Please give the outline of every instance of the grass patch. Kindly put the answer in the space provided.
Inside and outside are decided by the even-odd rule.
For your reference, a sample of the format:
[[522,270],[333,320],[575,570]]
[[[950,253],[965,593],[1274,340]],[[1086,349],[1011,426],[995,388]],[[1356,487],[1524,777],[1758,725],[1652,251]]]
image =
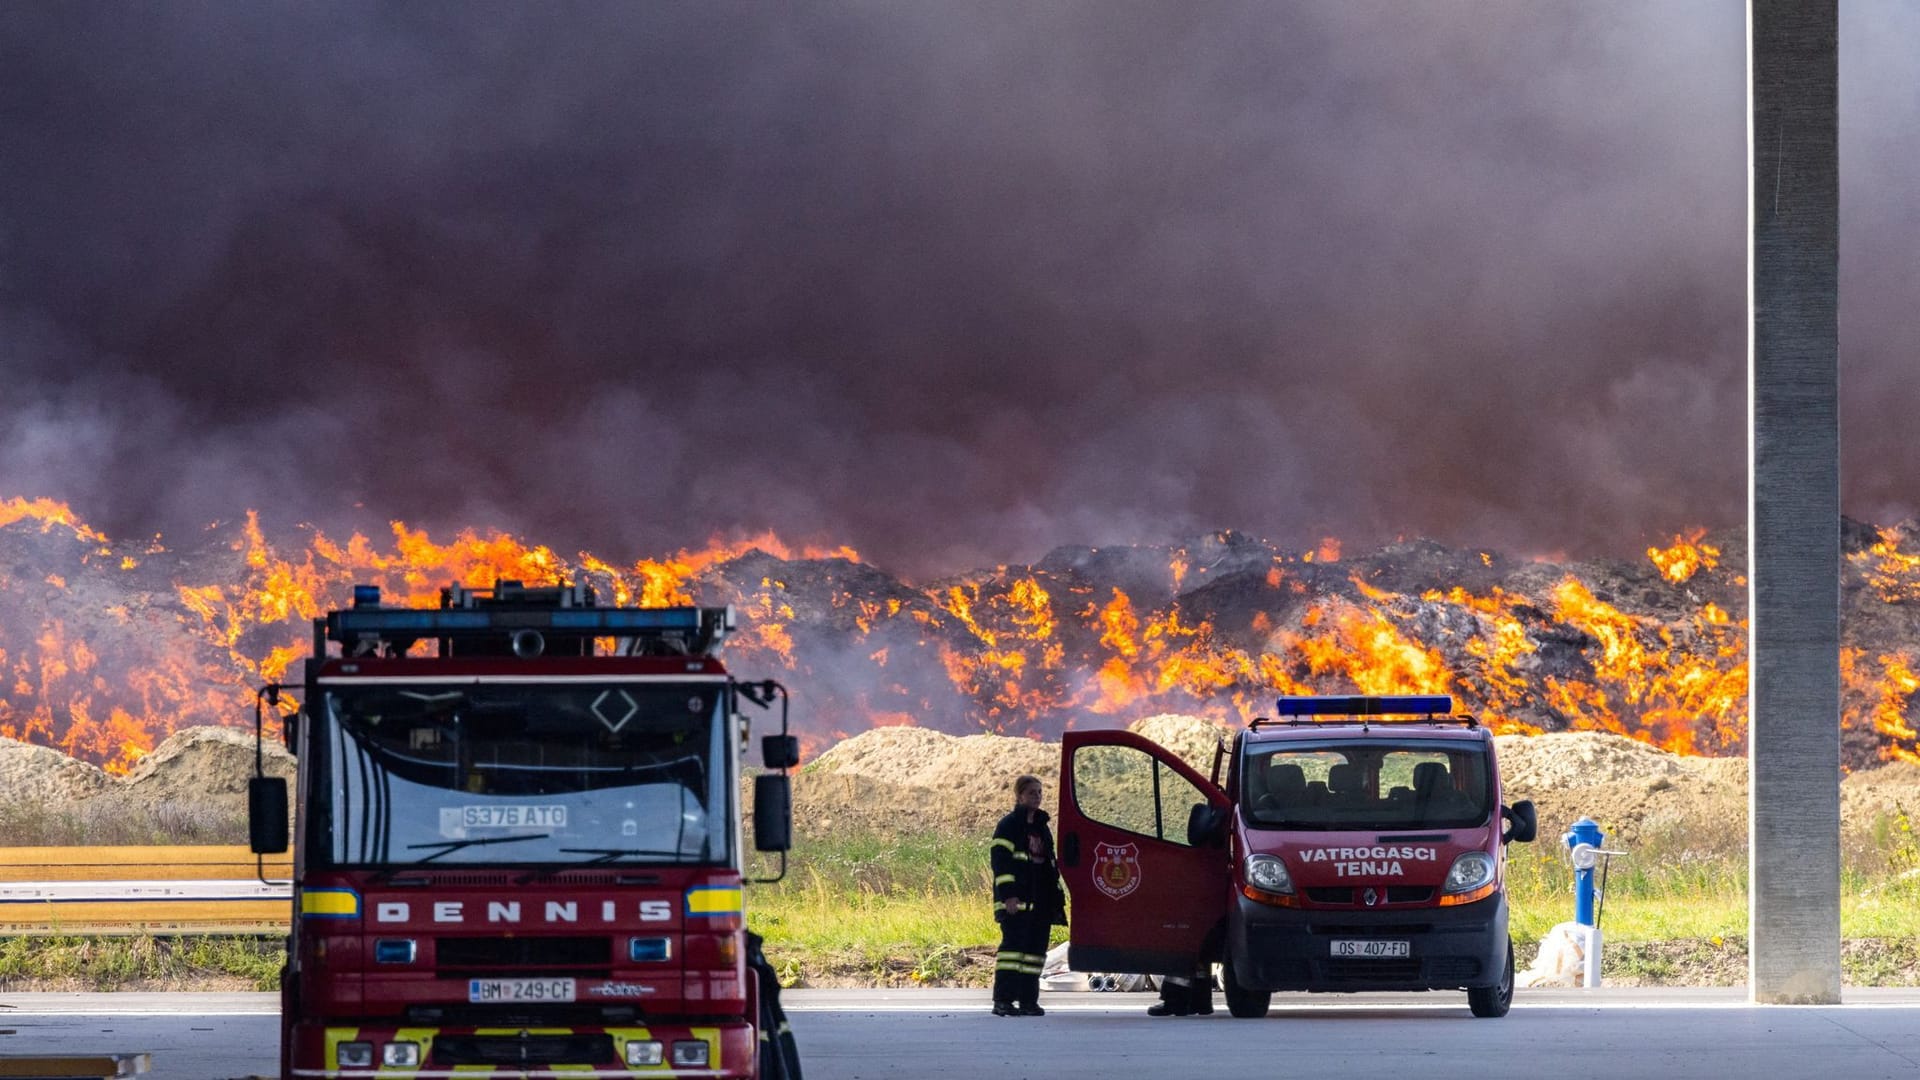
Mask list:
[[164,990],[221,988],[264,991],[275,990],[285,954],[284,939],[279,936],[239,936],[197,935],[162,937],[109,937],[61,936],[0,938],[0,990]]
[[[748,894],[749,923],[768,939],[767,953],[789,985],[986,985],[991,980],[998,930],[992,916],[991,881],[982,838],[925,835],[901,838],[858,836],[811,843],[792,860],[788,877],[779,884],[753,887]],[[1056,928],[1055,941],[1064,940],[1064,928]]]
[[83,846],[216,845],[247,844],[248,828],[244,811],[209,804],[166,800],[151,804],[103,796],[83,801],[50,806],[23,800],[0,801],[0,847]]

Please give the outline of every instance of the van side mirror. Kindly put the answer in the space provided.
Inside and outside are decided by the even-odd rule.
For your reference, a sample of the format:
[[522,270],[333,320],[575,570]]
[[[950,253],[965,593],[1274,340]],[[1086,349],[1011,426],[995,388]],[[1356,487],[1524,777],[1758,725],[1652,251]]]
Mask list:
[[1226,821],[1226,813],[1206,802],[1198,802],[1190,810],[1187,828],[1187,843],[1193,847],[1216,846]]
[[251,850],[257,854],[279,854],[288,850],[289,811],[286,781],[281,777],[256,776],[249,778],[248,789],[249,831]]
[[798,737],[790,735],[769,735],[762,738],[763,767],[770,769],[785,769],[796,766],[800,763],[800,751]]
[[791,792],[789,778],[783,774],[761,774],[754,778],[754,840],[757,851],[784,852],[791,848]]
[[1534,804],[1529,800],[1521,800],[1502,810],[1502,816],[1509,823],[1502,837],[1502,842],[1533,842],[1537,835],[1537,814]]

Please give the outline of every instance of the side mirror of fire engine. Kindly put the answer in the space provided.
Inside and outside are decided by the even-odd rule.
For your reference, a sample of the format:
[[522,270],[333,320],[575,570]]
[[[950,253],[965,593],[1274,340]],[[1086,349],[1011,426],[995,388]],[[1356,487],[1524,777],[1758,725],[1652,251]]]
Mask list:
[[1502,842],[1533,842],[1537,835],[1537,813],[1534,804],[1529,800],[1521,800],[1502,810],[1502,816],[1510,823],[1502,836]]
[[251,850],[257,854],[278,854],[288,850],[289,811],[286,781],[281,777],[255,776],[249,778],[248,791],[249,827]]
[[791,849],[791,795],[789,779],[785,774],[761,774],[754,778],[754,840],[757,851],[782,852]]
[[797,736],[787,735],[769,735],[762,738],[763,765],[769,769],[784,769],[796,766],[800,763],[800,750]]
[[1187,827],[1187,841],[1190,846],[1197,847],[1214,846],[1219,840],[1226,821],[1225,813],[1206,802],[1198,802],[1191,807]]

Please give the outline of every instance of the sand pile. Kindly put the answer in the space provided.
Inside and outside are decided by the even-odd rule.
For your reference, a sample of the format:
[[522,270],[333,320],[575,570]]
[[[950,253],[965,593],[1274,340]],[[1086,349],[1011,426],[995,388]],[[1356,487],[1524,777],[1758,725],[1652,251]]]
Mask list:
[[[112,776],[55,750],[0,738],[0,803],[29,803],[39,809],[57,809],[63,805],[80,805],[91,819],[125,813],[159,822],[227,818],[237,821],[246,815],[246,783],[253,773],[253,732],[207,726],[176,731],[138,761],[127,776]],[[270,776],[294,777],[294,755],[270,741],[263,756]]]
[[56,750],[0,737],[0,800],[46,803],[71,802],[91,797],[109,788],[115,782],[99,768],[70,758]]
[[[120,797],[150,805],[167,801],[232,801],[244,807],[248,780],[255,772],[255,739],[251,732],[225,727],[195,727],[176,732],[138,761],[118,787]],[[293,778],[295,763],[293,757],[278,740],[268,739],[263,744],[262,758],[268,775]]]
[[[845,829],[870,829],[884,833],[923,831],[987,832],[1012,806],[1012,781],[1023,773],[1040,777],[1047,787],[1045,804],[1051,813],[1058,809],[1060,744],[998,735],[954,736],[916,727],[881,727],[847,739],[804,766],[795,777],[796,830],[804,837]],[[1202,719],[1164,714],[1139,721],[1128,728],[1177,751],[1204,774],[1209,773],[1221,729]]]

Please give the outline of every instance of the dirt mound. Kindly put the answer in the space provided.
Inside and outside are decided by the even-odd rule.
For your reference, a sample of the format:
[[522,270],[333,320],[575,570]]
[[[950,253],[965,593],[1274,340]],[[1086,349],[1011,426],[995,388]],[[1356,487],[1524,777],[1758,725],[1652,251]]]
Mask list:
[[1217,748],[1223,739],[1231,740],[1230,730],[1200,718],[1176,714],[1161,714],[1135,722],[1128,729],[1171,750],[1204,776],[1211,775]]
[[1599,732],[1575,732],[1539,736],[1499,735],[1495,740],[1503,781],[1508,791],[1536,792],[1556,788],[1586,786],[1598,783],[1690,775],[1696,770],[1687,762],[1707,759],[1685,759],[1630,738]]
[[70,758],[56,750],[0,737],[0,800],[45,803],[68,802],[89,798],[109,788],[113,783],[112,778],[95,766]]
[[[142,757],[118,786],[118,794],[125,799],[151,805],[163,801],[245,800],[248,779],[254,774],[256,749],[254,734],[229,727],[192,727],[175,732],[148,754]],[[293,777],[294,757],[278,742],[269,740],[264,743],[263,759],[268,775]]]
[[1046,786],[1049,807],[1057,800],[1059,745],[996,735],[952,736],[920,727],[875,728],[837,744],[795,775],[795,829],[805,837],[852,829],[890,834],[931,830],[947,832],[986,832],[1013,806],[1012,782],[1023,773],[1038,776]]
[[1537,808],[1541,841],[1557,843],[1574,821],[1585,815],[1600,825],[1608,848],[1629,849],[1657,840],[1674,840],[1680,849],[1725,850],[1744,846],[1747,809],[1746,760],[1683,757],[1623,736],[1597,732],[1571,732],[1531,736],[1499,736],[1495,739],[1506,803],[1529,798]]
[[[1045,807],[1055,812],[1059,793],[1060,744],[1031,739],[991,735],[953,736],[923,728],[899,726],[873,729],[834,745],[795,776],[794,800],[797,832],[810,837],[838,830],[869,829],[887,834],[928,830],[985,833],[1013,806],[1012,781],[1022,774],[1036,775],[1046,786]],[[1204,774],[1211,770],[1215,747],[1223,729],[1199,718],[1167,714],[1140,720],[1129,728],[1176,751]]]

